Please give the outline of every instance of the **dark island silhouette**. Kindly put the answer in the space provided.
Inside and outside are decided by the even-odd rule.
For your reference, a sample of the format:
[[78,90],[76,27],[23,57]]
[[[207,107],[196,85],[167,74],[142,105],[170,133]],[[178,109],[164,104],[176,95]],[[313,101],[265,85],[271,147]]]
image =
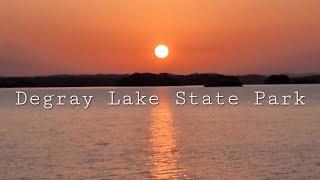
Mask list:
[[50,76],[28,77],[0,77],[0,88],[29,87],[80,87],[103,86],[139,87],[144,86],[191,86],[195,85],[209,87],[217,87],[240,86],[247,84],[320,84],[320,75],[300,76],[291,77],[284,75],[273,75],[269,76],[257,75],[229,76],[218,74],[200,73],[185,75],[180,75],[164,73],[157,74],[149,73],[135,73],[133,74],[114,74],[80,75],[60,75]]
[[290,76],[284,75],[273,75],[269,76],[269,77],[265,79],[265,84],[289,84],[293,81],[288,77]]
[[118,86],[177,86],[198,85],[202,85],[207,87],[226,86],[242,86],[242,84],[238,78],[234,76],[227,76],[216,74],[198,74],[182,75],[178,75],[163,73],[159,74],[145,73],[135,73],[124,78],[119,81]]

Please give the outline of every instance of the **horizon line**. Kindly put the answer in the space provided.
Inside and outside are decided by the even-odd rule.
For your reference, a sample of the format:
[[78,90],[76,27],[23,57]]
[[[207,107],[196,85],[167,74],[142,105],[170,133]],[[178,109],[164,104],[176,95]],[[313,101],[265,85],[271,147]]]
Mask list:
[[39,77],[45,77],[64,76],[88,76],[107,75],[112,75],[119,76],[123,75],[142,74],[154,74],[158,75],[163,74],[180,75],[187,76],[185,75],[200,74],[213,74],[229,76],[252,76],[256,75],[261,76],[282,75],[286,75],[291,77],[294,76],[307,76],[320,75],[320,71],[319,73],[314,72],[296,73],[278,73],[262,74],[254,73],[244,74],[240,74],[234,75],[226,73],[227,74],[222,73],[208,72],[204,72],[184,73],[174,73],[162,72],[158,73],[146,72],[135,72],[131,73],[99,73],[93,74],[89,73],[85,74],[86,73],[80,74],[71,74],[63,73],[59,74],[35,75],[8,75],[10,76],[4,75],[0,75],[0,78],[19,78],[28,77],[32,78]]

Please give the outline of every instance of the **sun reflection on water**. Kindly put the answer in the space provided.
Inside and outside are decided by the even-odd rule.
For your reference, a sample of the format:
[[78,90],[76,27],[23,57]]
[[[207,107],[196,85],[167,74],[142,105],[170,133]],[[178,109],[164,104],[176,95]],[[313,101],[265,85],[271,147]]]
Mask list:
[[159,103],[159,105],[151,109],[151,126],[150,124],[151,137],[150,141],[153,153],[152,154],[152,175],[157,179],[175,179],[179,177],[184,176],[184,170],[179,164],[180,153],[176,146],[175,131],[173,124],[173,120],[170,108],[168,101],[164,101]]

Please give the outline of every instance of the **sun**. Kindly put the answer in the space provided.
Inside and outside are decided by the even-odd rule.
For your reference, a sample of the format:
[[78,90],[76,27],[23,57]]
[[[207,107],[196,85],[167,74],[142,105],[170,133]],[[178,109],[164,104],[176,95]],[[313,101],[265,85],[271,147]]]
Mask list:
[[166,45],[162,44],[158,45],[157,45],[154,51],[156,57],[160,59],[163,59],[168,57],[169,53],[169,49]]

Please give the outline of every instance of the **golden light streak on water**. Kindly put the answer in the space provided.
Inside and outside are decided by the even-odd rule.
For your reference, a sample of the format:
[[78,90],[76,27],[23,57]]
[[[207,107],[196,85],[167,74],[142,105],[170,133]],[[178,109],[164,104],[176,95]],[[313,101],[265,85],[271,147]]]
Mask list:
[[181,175],[185,176],[187,175],[183,175],[184,170],[179,164],[180,153],[177,149],[175,135],[175,130],[173,124],[173,120],[171,110],[168,101],[160,102],[159,105],[151,109],[151,123],[150,128],[151,136],[150,143],[153,151],[151,159],[152,159],[152,175],[157,179],[176,179],[177,177],[181,177]]

